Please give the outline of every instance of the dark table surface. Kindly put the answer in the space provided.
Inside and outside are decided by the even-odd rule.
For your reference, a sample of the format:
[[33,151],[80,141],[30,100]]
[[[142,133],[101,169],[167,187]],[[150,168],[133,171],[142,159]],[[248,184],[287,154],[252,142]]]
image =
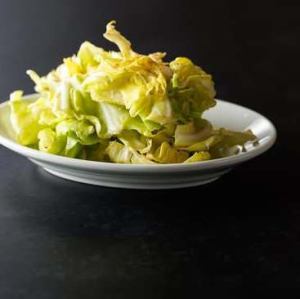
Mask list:
[[0,97],[5,100],[12,89],[21,88],[28,92],[33,88],[23,74],[29,66],[44,73],[57,64],[61,58],[74,52],[82,40],[88,39],[102,43],[99,37],[107,20],[117,18],[140,52],[167,50],[171,57],[185,54],[214,74],[219,97],[234,101],[259,111],[269,117],[278,128],[279,138],[274,147],[267,153],[242,165],[214,183],[195,188],[176,190],[144,191],[112,189],[79,184],[51,176],[24,158],[0,146],[0,299],[102,298],[245,298],[252,294],[262,294],[281,298],[288,292],[300,293],[300,202],[298,194],[299,162],[299,128],[298,69],[294,55],[300,52],[295,31],[299,5],[287,1],[261,1],[250,5],[235,1],[213,1],[187,5],[182,1],[151,2],[133,1],[46,1],[42,4],[38,1],[2,0],[0,10]]
[[193,294],[203,295],[230,298],[240,290],[245,293],[250,290],[271,295],[286,289],[297,291],[300,283],[299,260],[300,205],[299,199],[293,198],[282,182],[282,178],[296,184],[292,175],[280,170],[269,170],[269,163],[277,157],[275,149],[264,156],[242,166],[214,183],[202,187],[170,191],[145,191],[123,190],[90,186],[66,181],[50,175],[14,153],[2,148],[0,152],[1,199],[0,206],[0,298],[98,298],[100,293],[102,298],[187,298]]

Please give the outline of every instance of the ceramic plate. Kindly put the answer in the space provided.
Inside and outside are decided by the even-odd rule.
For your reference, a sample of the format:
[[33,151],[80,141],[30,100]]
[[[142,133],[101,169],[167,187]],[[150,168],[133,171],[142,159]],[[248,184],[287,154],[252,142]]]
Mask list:
[[259,145],[255,146],[251,145],[247,146],[247,151],[234,156],[218,159],[187,164],[143,165],[121,164],[102,162],[88,161],[59,156],[45,153],[20,145],[15,142],[14,134],[9,119],[10,109],[7,102],[0,104],[0,143],[4,146],[28,158],[34,163],[40,166],[50,173],[63,178],[83,183],[112,187],[123,188],[146,189],[159,189],[178,188],[194,186],[205,184],[214,181],[227,172],[233,167],[241,163],[257,156],[269,149],[275,141],[276,137],[276,131],[273,125],[268,119],[256,112],[238,105],[217,99],[217,105],[203,115],[217,127],[224,127],[233,130],[241,131],[251,129],[259,140]]

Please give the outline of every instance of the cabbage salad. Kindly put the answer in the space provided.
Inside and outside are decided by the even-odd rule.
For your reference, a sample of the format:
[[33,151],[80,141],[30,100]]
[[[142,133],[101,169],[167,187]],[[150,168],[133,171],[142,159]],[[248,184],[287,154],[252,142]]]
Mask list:
[[245,143],[257,139],[251,131],[235,132],[222,128],[214,128],[210,122],[202,117],[204,111],[216,105],[214,84],[211,76],[189,59],[184,57],[179,57],[170,62],[164,62],[165,53],[158,52],[147,55],[138,54],[132,50],[131,43],[116,30],[114,20],[107,25],[104,37],[118,47],[120,51],[106,51],[88,42],[84,42],[76,55],[64,59],[62,64],[42,78],[32,70],[26,72],[34,82],[38,97],[24,99],[22,90],[13,92],[10,97],[11,121],[18,143],[47,153],[88,160],[122,163],[187,163],[214,159],[238,153]]

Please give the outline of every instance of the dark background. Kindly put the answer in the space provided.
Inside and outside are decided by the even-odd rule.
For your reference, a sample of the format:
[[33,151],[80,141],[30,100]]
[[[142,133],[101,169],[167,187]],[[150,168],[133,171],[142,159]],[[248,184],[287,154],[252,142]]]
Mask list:
[[269,152],[245,164],[214,183],[202,187],[171,191],[136,191],[94,187],[66,181],[48,175],[25,159],[1,147],[0,152],[0,299],[85,298],[213,298],[245,298],[255,295],[282,297],[289,293],[300,294],[300,205],[298,192],[299,162],[299,66],[296,60],[300,53],[299,40],[299,1],[158,1],[115,1],[109,0],[77,1],[0,0],[0,98],[4,101],[12,90],[21,89],[32,93],[32,83],[26,78],[25,71],[30,68],[44,74],[61,62],[61,58],[75,53],[82,41],[89,40],[105,48],[110,46],[102,37],[107,21],[116,18],[118,28],[131,40],[136,51],[141,52],[166,51],[170,60],[177,56],[188,56],[214,76],[219,98],[242,104],[260,112],[271,119],[278,129],[278,141]]

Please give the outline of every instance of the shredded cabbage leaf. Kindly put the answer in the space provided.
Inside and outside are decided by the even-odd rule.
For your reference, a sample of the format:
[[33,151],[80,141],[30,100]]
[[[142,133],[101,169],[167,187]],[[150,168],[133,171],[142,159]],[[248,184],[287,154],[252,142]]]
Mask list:
[[164,61],[165,53],[159,52],[143,55],[135,52],[130,43],[115,27],[115,20],[107,24],[104,38],[115,44],[119,51],[107,51],[86,41],[81,45],[77,54],[64,59],[62,64],[45,76],[40,76],[33,70],[26,71],[34,83],[38,98],[24,99],[22,91],[15,91],[10,95],[11,121],[18,143],[48,153],[83,159],[119,163],[147,164],[164,163],[189,163],[203,161],[235,154],[242,150],[247,142],[252,142],[257,139],[251,131],[235,132],[222,128],[217,129],[207,120],[202,117],[204,111],[216,105],[214,84],[212,77],[186,57],[179,57],[169,63]]

